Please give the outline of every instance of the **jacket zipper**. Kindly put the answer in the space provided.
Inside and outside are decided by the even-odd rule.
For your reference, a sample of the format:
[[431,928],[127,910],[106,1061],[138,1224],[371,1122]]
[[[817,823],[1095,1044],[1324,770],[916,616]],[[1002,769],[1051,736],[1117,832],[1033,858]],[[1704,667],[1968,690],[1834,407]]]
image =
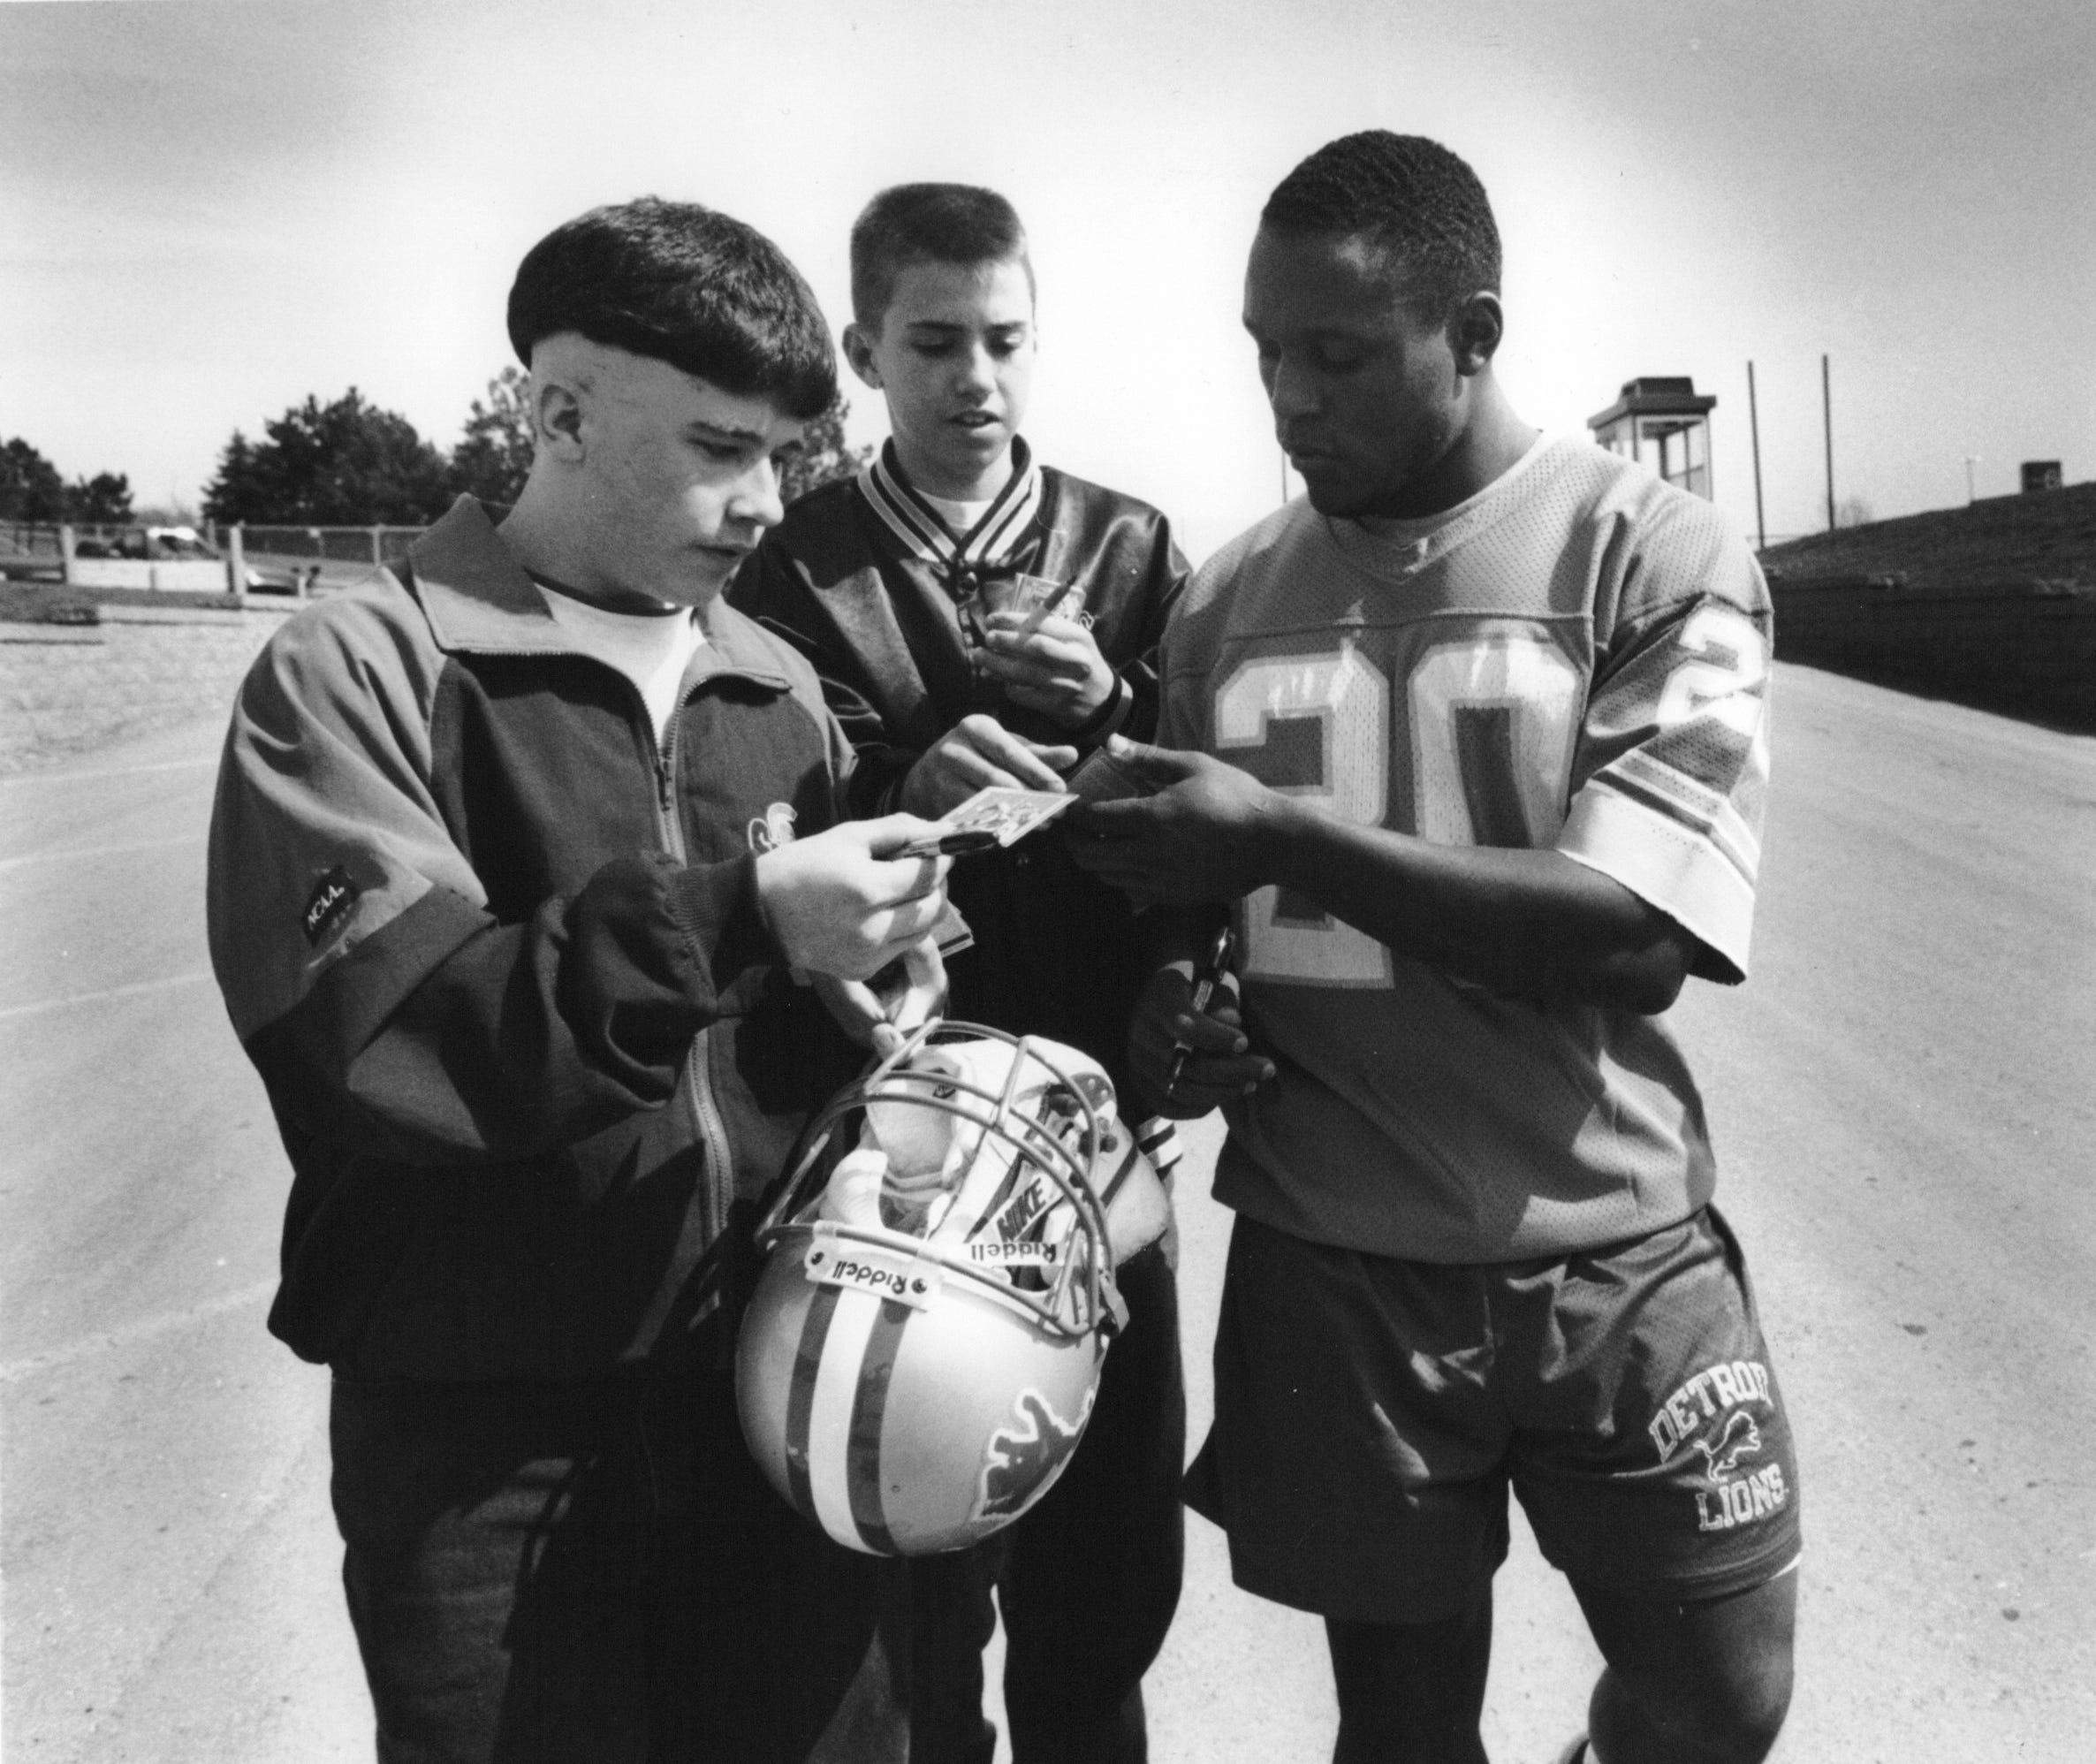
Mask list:
[[[686,1083],[708,1172],[714,1179],[701,1184],[702,1222],[708,1243],[717,1240],[726,1228],[727,1193],[733,1184],[733,1166],[725,1122],[708,1075],[712,1028],[710,1024],[695,1034],[686,1060]],[[670,722],[667,746],[658,741],[643,699],[641,719],[647,736],[657,784],[657,825],[664,850],[680,868],[687,866],[688,857],[676,805],[677,734],[687,697],[681,696]]]
[[[733,1185],[733,1165],[725,1122],[706,1075],[711,1026],[698,1031],[686,1059],[686,1080],[702,1149],[715,1181],[701,1186],[701,1222],[708,1244],[717,1241],[726,1229],[729,1194]],[[657,740],[644,696],[632,680],[616,668],[610,668],[639,707],[639,719],[656,783],[656,817],[663,848],[680,868],[688,866],[688,855],[675,810],[676,731],[690,692],[681,695],[670,723],[670,741],[666,749]],[[535,657],[543,651],[502,646],[477,646],[472,653]],[[564,650],[604,666],[610,665],[581,650]]]

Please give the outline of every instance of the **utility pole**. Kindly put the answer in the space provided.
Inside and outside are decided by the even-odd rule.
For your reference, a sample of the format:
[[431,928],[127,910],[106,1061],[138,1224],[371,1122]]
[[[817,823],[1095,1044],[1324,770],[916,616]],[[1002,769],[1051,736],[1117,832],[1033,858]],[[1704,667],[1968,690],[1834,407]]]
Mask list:
[[1826,518],[1827,529],[1831,532],[1835,527],[1834,480],[1832,452],[1830,366],[1828,355],[1823,353],[1822,360],[1824,431],[1825,437]]
[[1750,405],[1750,418],[1757,516],[1757,551],[1766,550],[1761,468],[1758,443],[1758,412],[1754,365],[1750,360],[1746,363]]
[[1975,500],[1974,468],[1979,456],[1964,456],[1964,462],[1968,488],[1968,506]]

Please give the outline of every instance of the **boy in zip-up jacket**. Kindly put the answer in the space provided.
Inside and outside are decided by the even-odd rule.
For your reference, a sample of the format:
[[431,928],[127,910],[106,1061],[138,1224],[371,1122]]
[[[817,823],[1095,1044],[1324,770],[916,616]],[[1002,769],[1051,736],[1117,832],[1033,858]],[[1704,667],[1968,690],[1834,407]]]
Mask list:
[[[1156,644],[1187,571],[1163,515],[1144,503],[1035,463],[1021,434],[1034,358],[1034,282],[1023,232],[1010,202],[988,189],[938,184],[897,186],[875,197],[852,234],[853,322],[844,343],[854,372],[885,398],[893,437],[863,472],[799,498],[737,581],[730,598],[809,656],[859,757],[848,792],[854,813],[944,813],[985,784],[1061,790],[1061,774],[1118,730],[1146,740],[1157,716]],[[989,1760],[996,1736],[982,1715],[981,1649],[993,1630],[992,1586],[1007,1630],[1005,1698],[1016,1764],[1051,1760],[1120,1764],[1146,1755],[1141,1680],[1168,1629],[1181,1586],[1183,1407],[1174,1275],[1162,1244],[1138,1251],[1116,1273],[1131,1319],[1108,1356],[1097,1406],[1070,1470],[1036,1510],[973,1552],[911,1563],[913,1764]],[[1148,1112],[1127,1084],[1123,1041],[1144,963],[1126,901],[1077,869],[1053,833],[965,860],[950,884],[976,941],[952,967],[952,1015],[1075,1045],[1106,1066],[1131,1121]],[[1166,1122],[1138,1129],[1162,1173],[1178,1155]]]
[[817,992],[870,1026],[878,1009],[862,982],[901,955],[920,1015],[940,981],[929,933],[943,909],[944,861],[885,859],[922,821],[840,818],[851,751],[805,662],[718,599],[733,570],[779,514],[777,468],[835,391],[824,321],[796,271],[761,234],[710,209],[646,199],[568,222],[526,255],[509,301],[510,336],[529,369],[536,456],[518,506],[502,520],[463,497],[388,581],[307,608],[271,641],[244,683],[227,737],[210,836],[211,955],[234,1026],[263,1079],[293,1168],[273,1332],[335,1372],[330,1432],[348,1603],[375,1702],[381,1760],[738,1760],[891,1755],[874,1623],[879,1566],[833,1546],[763,1489],[738,1436],[729,1372],[733,1289],[753,1205],[806,1115],[855,1063]]

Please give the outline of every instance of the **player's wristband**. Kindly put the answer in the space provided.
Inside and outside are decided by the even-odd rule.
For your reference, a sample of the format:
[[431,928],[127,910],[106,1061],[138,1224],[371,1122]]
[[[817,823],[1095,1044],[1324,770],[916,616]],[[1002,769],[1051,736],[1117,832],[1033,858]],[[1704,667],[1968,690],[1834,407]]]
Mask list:
[[1107,699],[1084,723],[1069,732],[1072,741],[1079,745],[1101,743],[1124,724],[1134,698],[1124,678],[1117,673],[1113,675],[1113,688]]

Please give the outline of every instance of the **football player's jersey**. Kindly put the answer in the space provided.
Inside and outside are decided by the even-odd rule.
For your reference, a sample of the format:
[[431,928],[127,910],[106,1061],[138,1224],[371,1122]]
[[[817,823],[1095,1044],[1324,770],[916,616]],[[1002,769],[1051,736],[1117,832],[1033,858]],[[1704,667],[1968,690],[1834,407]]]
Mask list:
[[[1695,933],[1697,973],[1733,982],[1744,976],[1767,770],[1768,598],[1755,560],[1710,506],[1578,439],[1539,443],[1512,471],[1447,514],[1420,523],[1330,521],[1298,500],[1242,536],[1199,570],[1169,626],[1164,650],[1163,743],[1215,753],[1278,789],[1318,799],[1333,814],[1445,843],[1555,849],[1616,879]],[[1269,886],[1239,905],[1240,962],[1249,1031],[1279,1075],[1231,1110],[1217,1196],[1277,1228],[1314,1241],[1431,1261],[1507,1261],[1621,1241],[1681,1220],[1709,1198],[1714,1175],[1701,1101],[1675,1044],[1657,1020],[1599,1007],[1545,1005],[1500,996],[1395,952],[1302,899]]]

